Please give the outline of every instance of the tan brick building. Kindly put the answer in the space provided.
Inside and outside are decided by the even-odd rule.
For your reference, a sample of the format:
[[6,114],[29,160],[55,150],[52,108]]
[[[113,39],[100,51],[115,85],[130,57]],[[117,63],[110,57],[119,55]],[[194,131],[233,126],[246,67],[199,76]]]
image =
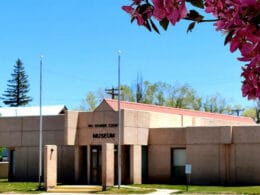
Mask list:
[[[251,118],[180,109],[121,101],[122,143],[122,183],[142,183],[146,182],[167,183],[181,183],[185,181],[185,164],[192,164],[191,184],[234,184],[238,183],[247,184],[260,184],[260,129]],[[105,99],[93,112],[66,111],[64,114],[43,116],[43,145],[58,145],[58,182],[74,184],[101,184],[105,179],[109,184],[117,183],[117,154],[118,132],[118,101]],[[37,180],[38,172],[38,151],[39,117],[33,116],[0,117],[0,146],[8,147],[10,152],[9,178],[15,180]]]

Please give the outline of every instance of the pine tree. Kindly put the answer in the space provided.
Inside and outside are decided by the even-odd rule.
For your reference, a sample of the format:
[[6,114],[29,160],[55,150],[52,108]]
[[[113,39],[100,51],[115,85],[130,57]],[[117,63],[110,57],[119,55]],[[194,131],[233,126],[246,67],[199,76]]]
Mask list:
[[28,103],[32,101],[32,98],[26,95],[29,91],[29,87],[28,76],[26,75],[24,67],[22,61],[18,58],[15,65],[14,66],[14,72],[11,74],[12,78],[11,80],[8,80],[7,89],[4,93],[3,96],[3,103],[10,106],[11,107],[15,107],[27,105]]

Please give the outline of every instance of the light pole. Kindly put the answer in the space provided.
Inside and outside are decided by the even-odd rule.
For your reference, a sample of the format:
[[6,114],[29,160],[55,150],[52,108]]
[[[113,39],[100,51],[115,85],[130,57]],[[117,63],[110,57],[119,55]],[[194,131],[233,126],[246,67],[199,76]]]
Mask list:
[[120,72],[120,66],[121,56],[121,52],[119,49],[118,54],[118,160],[117,158],[118,162],[118,188],[120,188],[121,182],[121,112],[120,103],[121,95]]
[[40,120],[39,125],[39,176],[38,180],[39,184],[39,188],[41,188],[42,171],[42,62],[43,56],[40,56],[40,95],[39,112],[39,122]]

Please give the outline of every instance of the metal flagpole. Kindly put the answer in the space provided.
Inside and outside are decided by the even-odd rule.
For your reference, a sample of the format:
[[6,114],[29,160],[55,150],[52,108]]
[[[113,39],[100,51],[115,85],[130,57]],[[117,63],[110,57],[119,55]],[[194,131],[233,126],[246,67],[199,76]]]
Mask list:
[[121,182],[121,112],[120,103],[121,95],[120,72],[120,64],[121,56],[121,52],[119,49],[118,54],[118,160],[117,158],[118,162],[118,188],[120,188]]
[[40,99],[39,112],[40,116],[39,120],[40,118],[39,129],[39,176],[38,180],[39,184],[39,188],[41,188],[42,172],[42,62],[43,56],[40,56]]

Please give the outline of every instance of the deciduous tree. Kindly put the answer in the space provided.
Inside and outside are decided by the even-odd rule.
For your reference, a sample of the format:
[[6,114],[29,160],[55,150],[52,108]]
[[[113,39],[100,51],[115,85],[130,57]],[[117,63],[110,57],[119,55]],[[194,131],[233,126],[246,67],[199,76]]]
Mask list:
[[[139,84],[144,86],[144,89],[142,93],[143,101],[138,103],[143,103],[178,108],[182,108],[186,109],[199,110],[208,112],[212,112],[230,114],[235,114],[231,111],[237,109],[243,110],[240,105],[235,106],[231,106],[227,104],[227,100],[217,93],[217,94],[206,97],[205,99],[198,95],[195,89],[188,85],[180,85],[176,84],[172,85],[164,82],[158,82],[152,83],[148,81],[143,81],[145,82]],[[104,93],[105,90],[100,89],[95,92],[88,92],[87,96],[84,100],[80,107],[80,110],[86,110],[90,111],[94,110],[99,102],[104,98],[109,96]],[[132,88],[127,85],[121,85],[121,100],[133,102],[136,102],[136,97]]]
[[166,104],[164,105],[172,107],[189,109],[200,110],[201,108],[201,101],[202,101],[201,97],[199,97],[194,89],[187,85],[180,86],[174,85],[175,86],[170,86],[169,95],[166,99]]
[[89,111],[93,111],[96,107],[97,103],[95,96],[92,92],[90,92],[87,94],[86,101],[89,106],[88,109]]
[[223,112],[227,111],[227,106],[226,101],[221,95],[217,93],[217,94],[210,96],[207,97],[203,105],[203,107],[204,111],[208,112],[225,113]]
[[256,121],[257,120],[256,113],[256,108],[253,107],[251,108],[246,109],[243,113],[243,116],[247,117],[251,117],[252,118]]
[[135,101],[135,96],[133,90],[127,85],[121,85],[121,100],[133,102]]
[[144,81],[144,97],[143,95],[142,103],[150,104],[154,104],[155,96],[157,88],[157,85],[155,84],[153,84],[148,81]]

